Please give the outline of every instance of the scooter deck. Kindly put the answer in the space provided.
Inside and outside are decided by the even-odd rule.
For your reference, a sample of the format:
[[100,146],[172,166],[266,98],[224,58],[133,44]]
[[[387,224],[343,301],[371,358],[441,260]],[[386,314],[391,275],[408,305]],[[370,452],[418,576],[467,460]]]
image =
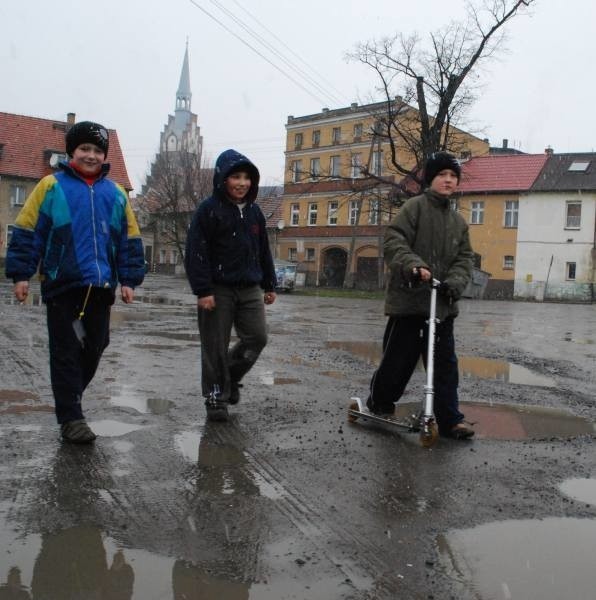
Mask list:
[[362,403],[360,399],[352,398],[352,402],[348,410],[348,418],[353,422],[360,418],[374,422],[381,423],[400,428],[412,432],[416,432],[420,431],[420,425],[419,420],[414,417],[404,419],[400,417],[389,415],[377,415],[369,411]]

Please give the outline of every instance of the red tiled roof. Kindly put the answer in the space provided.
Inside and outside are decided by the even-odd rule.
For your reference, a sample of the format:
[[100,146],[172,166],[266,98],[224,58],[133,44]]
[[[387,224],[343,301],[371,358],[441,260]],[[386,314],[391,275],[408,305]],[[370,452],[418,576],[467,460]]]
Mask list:
[[516,154],[514,155],[492,155],[473,158],[462,164],[462,175],[458,189],[458,193],[475,193],[521,191],[529,190],[544,166],[548,158],[547,154]]
[[[29,178],[37,180],[53,172],[48,162],[51,151],[65,153],[65,140],[66,122],[0,112],[0,175]],[[132,187],[130,183],[118,137],[117,131],[109,129],[109,144],[108,161],[111,166],[109,177],[130,191]]]

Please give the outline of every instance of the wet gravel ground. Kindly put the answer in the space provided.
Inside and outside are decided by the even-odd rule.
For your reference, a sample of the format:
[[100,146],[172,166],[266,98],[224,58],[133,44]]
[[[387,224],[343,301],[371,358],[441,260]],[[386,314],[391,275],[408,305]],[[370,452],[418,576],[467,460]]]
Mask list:
[[[31,304],[14,304],[8,283],[0,286],[0,524],[0,591],[11,586],[31,598],[174,599],[391,599],[593,598],[592,579],[596,546],[596,456],[594,452],[596,306],[477,301],[464,301],[455,328],[461,370],[460,396],[464,413],[478,421],[476,440],[464,442],[442,439],[432,449],[421,448],[417,435],[360,421],[350,425],[346,418],[350,396],[364,396],[378,356],[385,322],[381,301],[283,295],[268,309],[269,343],[252,372],[245,378],[241,401],[227,424],[207,424],[199,389],[199,352],[194,298],[181,278],[149,276],[132,307],[117,302],[113,310],[111,342],[84,400],[87,418],[99,437],[94,446],[82,448],[61,444],[52,411],[44,308],[33,293]],[[420,402],[424,375],[416,372],[403,402]]]

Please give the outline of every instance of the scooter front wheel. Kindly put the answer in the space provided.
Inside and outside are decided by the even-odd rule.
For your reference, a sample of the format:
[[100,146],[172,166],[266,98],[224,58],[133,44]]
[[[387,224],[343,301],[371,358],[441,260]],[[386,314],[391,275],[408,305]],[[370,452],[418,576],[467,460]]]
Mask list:
[[439,437],[439,434],[437,425],[434,421],[427,424],[422,424],[419,435],[420,442],[423,447],[431,447],[435,445]]

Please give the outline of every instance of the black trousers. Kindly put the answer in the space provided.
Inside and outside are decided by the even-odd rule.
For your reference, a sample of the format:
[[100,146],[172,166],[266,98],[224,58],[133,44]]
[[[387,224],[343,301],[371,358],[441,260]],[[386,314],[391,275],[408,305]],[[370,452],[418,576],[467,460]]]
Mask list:
[[49,338],[50,368],[51,384],[55,402],[56,416],[59,424],[84,418],[81,404],[83,392],[95,375],[102,353],[109,343],[110,310],[115,298],[111,289],[92,288],[81,320],[85,331],[85,337],[82,344],[73,327],[73,322],[82,310],[88,287],[74,289],[47,300],[47,322]]
[[[407,317],[390,317],[385,330],[383,342],[383,355],[379,366],[371,379],[369,401],[375,408],[392,410],[394,403],[401,398],[421,356],[426,369],[428,340],[428,326],[425,317],[409,316]],[[454,322],[451,317],[437,324],[436,328],[434,362],[434,411],[439,430],[445,432],[465,418],[459,410],[458,392],[459,374],[453,331]]]

